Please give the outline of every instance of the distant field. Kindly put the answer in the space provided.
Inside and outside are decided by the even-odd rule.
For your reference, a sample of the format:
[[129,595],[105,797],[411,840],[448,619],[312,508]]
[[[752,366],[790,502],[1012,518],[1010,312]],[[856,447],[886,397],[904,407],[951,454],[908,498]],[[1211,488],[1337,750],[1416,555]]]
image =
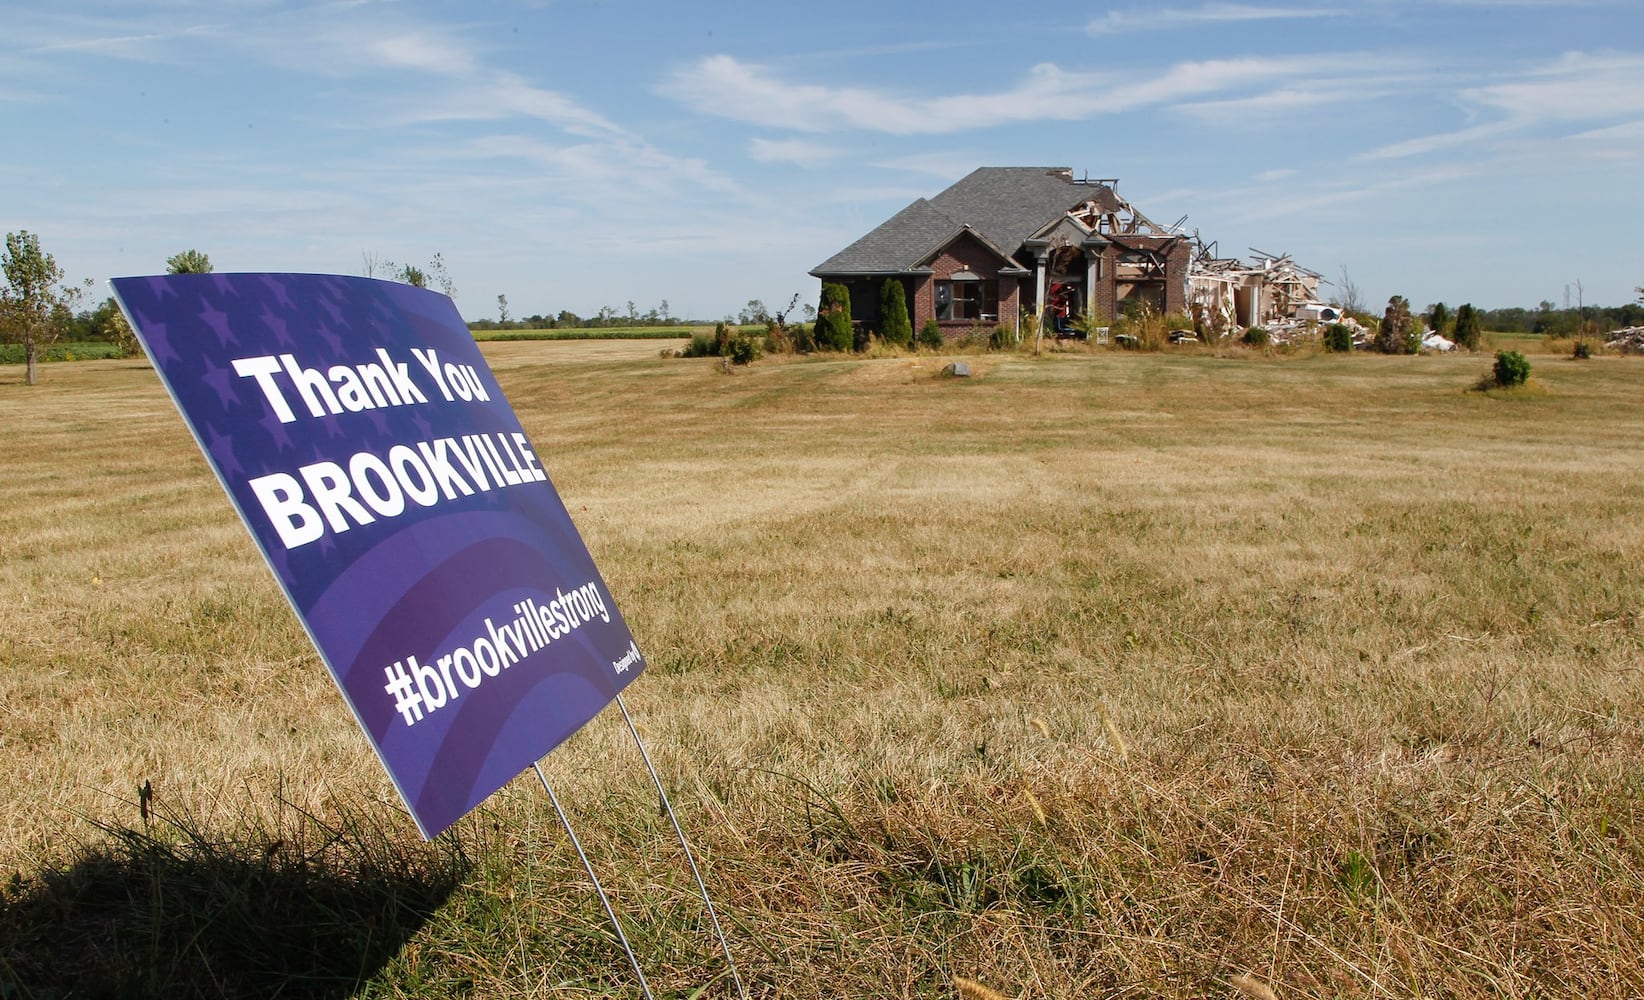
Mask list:
[[701,326],[681,326],[677,327],[624,327],[487,330],[471,330],[474,339],[481,342],[500,341],[583,340],[678,339],[688,338]]
[[[76,342],[64,341],[46,346],[39,352],[38,361],[51,362],[69,360],[102,360],[114,357],[116,345],[106,341]],[[19,365],[24,363],[27,357],[22,344],[0,344],[0,365]]]
[[[943,357],[769,359],[724,373],[717,359],[660,359],[653,343],[498,342],[484,347],[651,662],[628,698],[703,860],[743,975],[757,997],[950,997],[955,974],[1015,997],[1231,997],[1236,974],[1272,984],[1279,997],[1637,997],[1644,989],[1644,460],[1644,358],[1536,356],[1531,386],[1511,394],[1469,392],[1491,358],[1092,352],[969,356],[974,378],[940,378]],[[33,390],[16,367],[0,368],[0,425],[8,430],[0,534],[0,884],[0,995],[109,994],[137,968],[157,992],[334,997],[536,997],[638,995],[539,787],[518,781],[427,849],[146,363],[51,365]],[[544,763],[632,929],[657,996],[731,996],[620,719],[601,717]],[[156,819],[142,819],[137,790],[147,780]]]

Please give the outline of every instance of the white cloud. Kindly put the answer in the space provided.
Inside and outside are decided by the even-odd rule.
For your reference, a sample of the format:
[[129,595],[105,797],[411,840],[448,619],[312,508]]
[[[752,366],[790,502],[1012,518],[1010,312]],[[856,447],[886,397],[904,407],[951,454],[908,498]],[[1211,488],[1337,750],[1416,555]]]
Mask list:
[[1354,159],[1365,160],[1399,159],[1462,146],[1506,133],[1516,127],[1511,122],[1496,122],[1448,132],[1423,136],[1386,145],[1358,154]]
[[786,163],[803,167],[816,167],[840,157],[844,152],[836,146],[800,139],[777,140],[755,137],[749,141],[749,155],[753,160],[763,163]]
[[1459,92],[1457,99],[1477,117],[1489,117],[1487,121],[1465,128],[1397,141],[1358,155],[1360,159],[1399,159],[1448,150],[1485,140],[1576,122],[1603,122],[1644,116],[1644,55],[1569,53],[1550,63],[1520,71],[1512,81],[1467,87]]
[[1494,108],[1518,119],[1543,120],[1574,119],[1590,120],[1644,113],[1644,56],[1608,53],[1598,55],[1574,52],[1549,65],[1533,69],[1512,82],[1471,88],[1461,93],[1464,100]]
[[899,135],[945,134],[1034,121],[1074,121],[1236,90],[1243,87],[1351,66],[1354,60],[1339,56],[1301,56],[1179,62],[1150,77],[1134,73],[1068,71],[1048,62],[1034,66],[1013,86],[1002,91],[933,97],[900,95],[864,87],[790,82],[762,65],[716,54],[671,74],[658,91],[703,114],[764,126],[818,133],[853,129]]
[[915,153],[878,160],[870,165],[880,168],[901,171],[943,179],[949,182],[970,172],[980,162],[986,159],[988,155],[969,150],[950,150],[946,151]]
[[434,39],[420,34],[399,34],[379,39],[368,44],[366,51],[384,65],[445,75],[467,75],[476,69],[474,55],[465,47],[445,39]]
[[1086,25],[1086,31],[1095,36],[1137,31],[1176,29],[1199,25],[1235,22],[1300,19],[1340,16],[1345,12],[1337,8],[1309,8],[1262,6],[1234,3],[1208,3],[1196,8],[1135,8],[1125,11],[1111,10]]

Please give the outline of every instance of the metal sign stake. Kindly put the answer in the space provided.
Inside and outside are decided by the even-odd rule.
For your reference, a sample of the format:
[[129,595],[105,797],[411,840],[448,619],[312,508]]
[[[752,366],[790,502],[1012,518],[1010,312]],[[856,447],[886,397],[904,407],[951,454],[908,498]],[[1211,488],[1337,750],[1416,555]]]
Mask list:
[[658,773],[619,692],[615,699],[656,788],[665,812],[675,832],[697,884],[741,1000],[747,1000],[747,994],[734,962],[724,933],[708,891],[693,854],[664,789]]
[[532,766],[548,796],[584,868],[629,960],[647,1000],[654,1000],[638,960],[601,884],[594,872],[592,865],[571,825],[567,816],[538,762],[534,762]]

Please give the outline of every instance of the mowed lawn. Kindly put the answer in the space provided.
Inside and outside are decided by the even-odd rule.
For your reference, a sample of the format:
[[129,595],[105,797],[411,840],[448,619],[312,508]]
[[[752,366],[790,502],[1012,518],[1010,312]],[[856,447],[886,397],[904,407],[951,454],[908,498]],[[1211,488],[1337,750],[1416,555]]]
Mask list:
[[[651,664],[627,699],[701,856],[743,977],[756,997],[953,997],[955,975],[1019,997],[1311,997],[1633,997],[1644,988],[1644,359],[1535,357],[1531,386],[1511,393],[1472,392],[1490,358],[1090,352],[967,356],[973,378],[941,378],[939,357],[766,359],[746,368],[658,356],[658,342],[493,342],[484,348]],[[152,371],[141,360],[48,365],[37,388],[0,367],[0,801],[0,983],[39,993],[51,967],[92,993],[120,979],[101,965],[136,962],[154,991],[301,996],[633,996],[639,994],[540,787],[521,779],[426,849]],[[601,717],[544,763],[629,926],[658,996],[734,995],[622,720]],[[355,851],[319,865],[325,891],[397,866],[443,887],[347,957],[281,978],[290,953],[262,948],[254,909],[233,948],[171,939],[146,922],[171,880],[199,877],[197,910],[238,894],[209,858],[321,858],[340,841]],[[128,897],[92,920],[70,884],[93,860],[112,866]],[[345,893],[341,902],[280,912],[283,929],[316,915],[364,927],[381,900]],[[134,859],[159,845],[185,862],[160,877]]]

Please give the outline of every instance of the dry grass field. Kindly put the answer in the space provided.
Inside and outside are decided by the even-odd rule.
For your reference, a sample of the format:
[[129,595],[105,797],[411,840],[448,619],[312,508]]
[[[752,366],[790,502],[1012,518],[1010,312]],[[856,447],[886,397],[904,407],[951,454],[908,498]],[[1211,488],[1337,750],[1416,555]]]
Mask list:
[[[1639,997],[1644,979],[1644,361],[1536,356],[1532,385],[1510,393],[1469,392],[1490,358],[1091,352],[972,356],[973,379],[941,379],[935,357],[771,359],[725,374],[716,359],[664,359],[642,342],[490,343],[488,355],[652,664],[627,697],[702,859],[750,994],[759,997],[953,997],[958,976],[1014,997]],[[151,370],[138,361],[49,365],[36,389],[0,370],[0,996],[586,997],[639,995],[539,786],[518,780],[436,843],[425,847]],[[621,719],[602,716],[544,762],[630,928],[658,997],[734,995]]]

